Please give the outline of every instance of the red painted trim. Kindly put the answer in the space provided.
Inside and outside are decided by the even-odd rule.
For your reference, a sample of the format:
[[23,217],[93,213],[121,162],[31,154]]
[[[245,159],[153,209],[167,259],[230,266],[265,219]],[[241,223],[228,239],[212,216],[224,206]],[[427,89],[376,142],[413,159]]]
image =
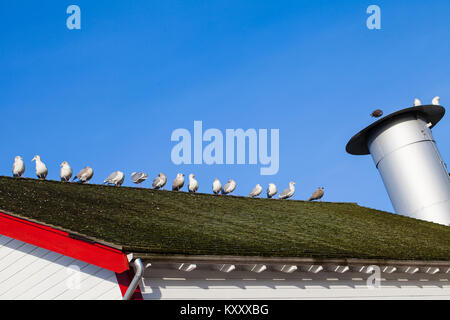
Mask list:
[[5,214],[0,211],[0,234],[24,242],[80,260],[118,273],[122,273],[129,270],[129,265],[126,255],[120,250],[96,243],[87,242],[77,239],[71,238],[68,233],[57,229]]
[[[132,280],[134,277],[134,271],[130,268],[129,270],[122,273],[116,273],[116,277],[123,297],[128,289],[129,285],[131,284]],[[131,300],[143,300],[142,292],[141,291],[139,285],[138,285],[136,289],[136,290],[131,298]]]

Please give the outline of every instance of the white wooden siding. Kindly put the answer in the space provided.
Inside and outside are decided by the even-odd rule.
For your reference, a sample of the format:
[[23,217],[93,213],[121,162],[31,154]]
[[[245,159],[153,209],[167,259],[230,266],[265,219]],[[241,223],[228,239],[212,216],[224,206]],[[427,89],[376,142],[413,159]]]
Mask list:
[[304,272],[294,272],[290,274],[266,271],[260,274],[248,272],[234,271],[228,273],[200,270],[189,272],[183,272],[171,269],[153,269],[149,267],[145,272],[141,287],[144,299],[227,299],[317,299],[450,299],[450,285],[449,274],[441,273],[432,276],[423,274],[409,275],[402,273],[394,273],[390,275],[382,274],[381,287],[371,289],[367,287],[365,278],[359,273],[350,272],[343,274],[339,274],[328,272],[322,272],[315,274]]
[[[0,300],[25,299],[61,299],[65,300],[72,299],[112,299],[119,300],[123,298],[114,272],[41,248],[7,237],[0,235]],[[79,272],[74,272],[75,268],[79,268]]]

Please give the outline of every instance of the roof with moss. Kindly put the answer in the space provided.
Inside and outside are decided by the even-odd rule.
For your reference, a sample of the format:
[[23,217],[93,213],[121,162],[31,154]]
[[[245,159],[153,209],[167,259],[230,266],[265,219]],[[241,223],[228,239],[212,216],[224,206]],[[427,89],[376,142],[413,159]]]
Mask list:
[[0,211],[73,232],[79,235],[113,244],[128,252],[147,254],[283,257],[292,257],[326,259],[341,258],[415,260],[429,261],[433,260],[450,261],[450,227],[436,224],[359,206],[352,203],[306,202],[302,201],[266,199],[253,199],[245,197],[223,196],[122,187],[113,187],[18,178],[0,177]]

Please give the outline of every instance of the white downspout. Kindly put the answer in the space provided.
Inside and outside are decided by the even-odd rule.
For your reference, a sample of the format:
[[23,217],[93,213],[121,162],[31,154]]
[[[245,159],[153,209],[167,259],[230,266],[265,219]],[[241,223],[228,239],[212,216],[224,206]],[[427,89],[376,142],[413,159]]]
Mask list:
[[140,258],[134,260],[135,272],[134,278],[133,278],[131,283],[122,299],[125,300],[130,300],[136,290],[137,286],[138,286],[140,281],[142,278],[144,270],[144,267],[142,262]]

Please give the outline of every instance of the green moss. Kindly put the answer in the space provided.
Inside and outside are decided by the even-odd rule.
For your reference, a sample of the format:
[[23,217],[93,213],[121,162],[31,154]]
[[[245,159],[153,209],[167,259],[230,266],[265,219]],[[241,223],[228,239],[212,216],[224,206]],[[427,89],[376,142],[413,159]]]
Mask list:
[[144,189],[90,185],[0,177],[0,209],[45,223],[57,226],[122,246],[126,251],[167,254],[263,256],[330,258],[366,258],[412,260],[450,260],[450,227],[434,224],[350,204],[317,202],[287,201],[201,194],[177,193]]

